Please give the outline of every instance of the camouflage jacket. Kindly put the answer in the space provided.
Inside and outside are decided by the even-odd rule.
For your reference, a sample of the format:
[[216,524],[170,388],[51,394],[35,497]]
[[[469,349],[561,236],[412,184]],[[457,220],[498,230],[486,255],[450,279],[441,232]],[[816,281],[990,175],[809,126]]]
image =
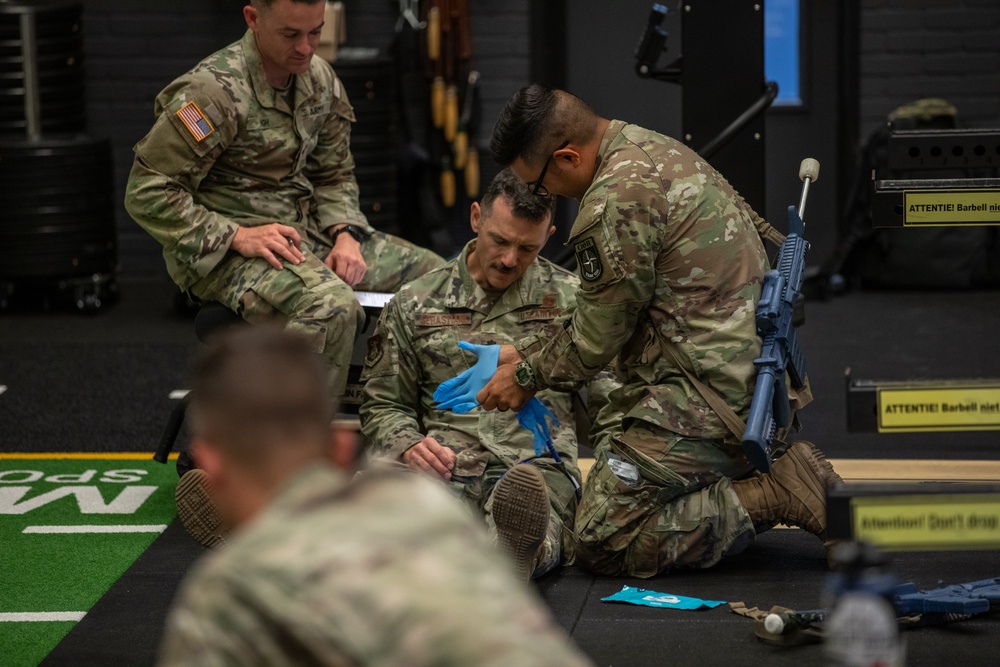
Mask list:
[[442,486],[410,473],[371,472],[352,482],[323,464],[307,468],[290,481],[261,515],[236,533],[226,546],[205,556],[186,578],[168,618],[159,664],[184,667],[218,665],[267,666],[352,665],[382,666],[491,665],[586,665],[591,663],[574,648],[537,596],[520,580],[471,515]]
[[328,63],[314,56],[307,73],[295,76],[293,107],[267,82],[252,32],[248,31],[241,40],[215,53],[167,86],[155,100],[156,125],[135,147],[135,160],[128,181],[125,204],[131,216],[163,246],[169,274],[183,290],[207,275],[227,253],[237,225],[250,226],[279,222],[295,227],[304,235],[317,235],[333,224],[346,222],[371,230],[360,209],[349,139],[354,114],[339,80]]
[[[464,414],[438,409],[432,395],[439,384],[474,365],[475,357],[457,347],[460,340],[481,344],[538,345],[562,329],[566,314],[574,302],[579,279],[545,259],[537,258],[518,282],[510,286],[494,304],[472,278],[465,263],[475,241],[469,243],[457,259],[402,287],[382,314],[370,341],[364,369],[365,399],[360,412],[363,434],[390,458],[398,459],[405,451],[428,435],[457,453],[454,475],[481,476],[492,453],[508,465],[534,455],[532,434],[518,424],[515,413],[479,410]],[[554,412],[561,424],[552,431],[554,446],[575,477],[579,478],[572,392],[581,386],[571,381],[538,393],[538,397]],[[588,409],[593,421],[589,437],[594,444],[607,438],[620,424],[621,414],[608,404],[608,392],[620,386],[609,371],[603,371],[587,387]]]
[[761,347],[753,317],[768,263],[760,236],[772,230],[714,168],[683,144],[671,138],[621,121],[611,121],[601,142],[594,180],[583,198],[570,235],[583,280],[571,324],[529,358],[540,386],[589,377],[618,355],[618,370],[625,387],[612,396],[628,420],[643,420],[684,436],[712,438],[732,437],[729,430],[663,350],[668,344],[693,374],[721,394],[738,415],[746,419],[755,378],[753,362]]

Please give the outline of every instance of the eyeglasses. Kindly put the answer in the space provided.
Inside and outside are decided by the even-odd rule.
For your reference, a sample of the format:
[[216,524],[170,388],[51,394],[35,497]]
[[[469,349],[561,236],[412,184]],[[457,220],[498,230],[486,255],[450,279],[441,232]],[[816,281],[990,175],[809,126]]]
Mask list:
[[561,150],[569,145],[569,140],[566,140],[561,144],[550,154],[543,167],[538,178],[530,184],[531,188],[531,194],[533,195],[542,197],[549,196],[549,192],[546,187],[542,184],[546,173],[555,151]]

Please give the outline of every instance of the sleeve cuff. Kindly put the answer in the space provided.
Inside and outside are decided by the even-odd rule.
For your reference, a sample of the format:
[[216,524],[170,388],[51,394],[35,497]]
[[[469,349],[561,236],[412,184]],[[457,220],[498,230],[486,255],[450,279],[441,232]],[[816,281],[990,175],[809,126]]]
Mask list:
[[423,440],[425,436],[418,432],[410,432],[399,434],[395,439],[395,441],[386,454],[387,458],[401,461],[405,452]]

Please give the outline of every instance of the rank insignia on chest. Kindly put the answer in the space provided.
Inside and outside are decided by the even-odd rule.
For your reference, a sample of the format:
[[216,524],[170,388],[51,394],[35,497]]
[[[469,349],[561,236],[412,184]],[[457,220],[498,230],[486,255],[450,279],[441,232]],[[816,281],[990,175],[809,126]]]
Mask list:
[[176,114],[185,126],[190,132],[196,141],[200,142],[211,134],[214,130],[211,124],[194,101],[184,104]]
[[599,279],[603,272],[603,267],[601,259],[596,249],[593,239],[585,239],[575,245],[576,258],[583,279],[591,282]]

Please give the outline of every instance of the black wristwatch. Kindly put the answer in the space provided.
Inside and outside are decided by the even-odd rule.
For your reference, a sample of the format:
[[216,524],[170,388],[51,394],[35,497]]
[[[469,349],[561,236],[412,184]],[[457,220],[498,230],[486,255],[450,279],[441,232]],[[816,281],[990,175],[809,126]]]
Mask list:
[[517,365],[515,372],[515,380],[519,386],[525,389],[533,390],[536,389],[536,383],[534,371],[528,362],[524,360]]
[[330,238],[335,243],[338,236],[342,233],[346,232],[359,243],[363,243],[367,237],[367,233],[361,228],[350,224],[346,224],[330,234]]

